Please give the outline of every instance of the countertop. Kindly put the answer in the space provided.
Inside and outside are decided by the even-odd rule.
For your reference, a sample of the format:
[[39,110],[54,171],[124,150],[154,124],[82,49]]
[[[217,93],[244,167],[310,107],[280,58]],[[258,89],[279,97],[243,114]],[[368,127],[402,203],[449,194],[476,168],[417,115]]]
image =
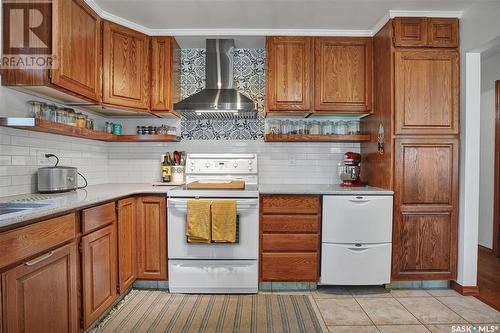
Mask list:
[[393,195],[393,191],[370,186],[352,187],[344,187],[337,184],[333,185],[313,184],[259,184],[259,194],[305,194],[328,195]]
[[174,186],[154,186],[145,183],[139,184],[111,184],[91,185],[86,188],[66,193],[54,194],[31,194],[7,197],[0,198],[0,202],[21,201],[35,201],[38,203],[45,203],[49,204],[48,206],[10,214],[0,215],[0,230],[30,220],[38,219],[47,216],[53,215],[94,205],[104,202],[136,194],[166,194]]
[[[148,183],[141,183],[117,184],[109,183],[111,184],[91,185],[86,188],[67,193],[57,194],[30,194],[17,196],[5,197],[0,198],[0,203],[4,202],[19,201],[34,201],[48,204],[47,206],[8,214],[0,215],[0,231],[23,225],[28,221],[59,214],[69,211],[80,209],[108,201],[137,194],[163,194],[167,195],[169,191],[175,188],[174,186],[153,186]],[[338,185],[310,185],[264,184],[260,184],[258,190],[260,194],[306,194],[329,195],[393,195],[392,191],[367,186],[363,187],[355,187],[351,188]]]

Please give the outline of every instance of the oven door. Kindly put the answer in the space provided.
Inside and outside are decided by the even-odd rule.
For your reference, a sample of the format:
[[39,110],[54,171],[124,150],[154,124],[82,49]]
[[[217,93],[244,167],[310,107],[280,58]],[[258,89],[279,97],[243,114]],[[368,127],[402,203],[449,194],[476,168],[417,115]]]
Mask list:
[[[192,243],[188,243],[186,235],[187,213],[187,201],[195,199],[183,198],[168,198],[168,255],[169,259],[258,259],[259,223],[259,199],[235,199],[237,203],[238,230],[237,243],[214,243],[208,244]],[[213,198],[203,198],[203,200],[222,200]]]

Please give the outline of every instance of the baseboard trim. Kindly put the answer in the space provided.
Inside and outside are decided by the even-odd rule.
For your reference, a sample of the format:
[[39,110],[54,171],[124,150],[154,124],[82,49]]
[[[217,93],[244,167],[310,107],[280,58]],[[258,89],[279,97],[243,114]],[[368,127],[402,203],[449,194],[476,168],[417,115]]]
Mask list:
[[489,248],[482,245],[478,244],[478,251],[479,251],[489,254],[493,255],[493,250]]
[[459,284],[455,281],[450,281],[450,287],[459,293],[464,296],[479,296],[479,287],[477,286],[463,286]]

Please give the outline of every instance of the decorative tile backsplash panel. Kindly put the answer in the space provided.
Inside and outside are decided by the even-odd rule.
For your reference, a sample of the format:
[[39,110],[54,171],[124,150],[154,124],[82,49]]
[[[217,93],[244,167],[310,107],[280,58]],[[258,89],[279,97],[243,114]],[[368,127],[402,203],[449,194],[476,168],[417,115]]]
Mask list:
[[[181,135],[183,140],[257,140],[262,138],[264,133],[265,78],[265,49],[234,49],[234,87],[257,103],[259,114],[257,120],[235,120],[229,121],[207,120],[181,120]],[[205,88],[205,49],[182,49],[181,54],[181,97],[185,98]]]

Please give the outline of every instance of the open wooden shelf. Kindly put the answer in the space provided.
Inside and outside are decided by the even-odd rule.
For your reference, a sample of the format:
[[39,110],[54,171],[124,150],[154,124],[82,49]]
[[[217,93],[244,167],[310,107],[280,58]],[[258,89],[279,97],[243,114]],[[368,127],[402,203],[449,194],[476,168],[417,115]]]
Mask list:
[[325,135],[303,134],[265,134],[265,142],[364,142],[370,140],[370,134],[345,135]]
[[[40,119],[34,119],[34,124],[30,125],[16,124],[2,123],[3,126],[16,128],[39,132],[49,133],[90,139],[102,141],[115,142],[176,142],[180,141],[180,137],[173,135],[117,135],[99,131],[75,127],[70,125],[48,121]],[[29,121],[33,119],[25,119]]]

